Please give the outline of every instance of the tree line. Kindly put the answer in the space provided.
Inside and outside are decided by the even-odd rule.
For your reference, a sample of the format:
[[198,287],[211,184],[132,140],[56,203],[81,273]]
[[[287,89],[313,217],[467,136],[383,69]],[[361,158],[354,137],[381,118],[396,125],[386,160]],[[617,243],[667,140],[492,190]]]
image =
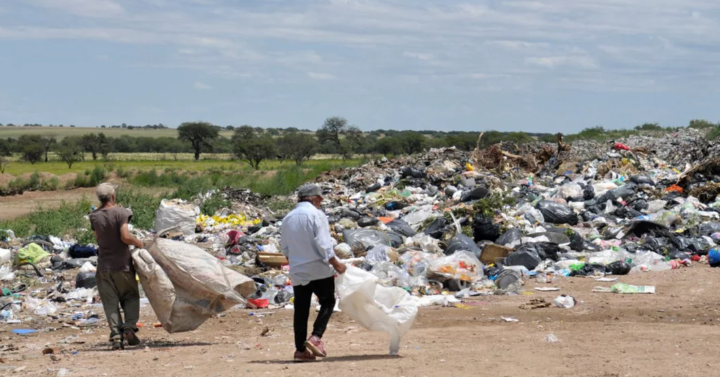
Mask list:
[[[331,117],[315,132],[292,127],[284,129],[267,129],[245,125],[220,127],[207,122],[186,122],[179,125],[177,138],[132,136],[108,137],[102,132],[66,137],[61,140],[49,133],[45,135],[23,135],[16,139],[0,139],[0,159],[18,153],[23,160],[34,164],[41,161],[48,161],[50,152],[54,153],[71,168],[74,163],[82,161],[88,152],[94,161],[100,158],[107,159],[110,153],[168,153],[176,158],[179,153],[193,153],[196,161],[204,153],[230,153],[258,170],[262,161],[272,159],[293,161],[299,165],[317,154],[337,155],[345,159],[360,154],[374,154],[393,155],[418,153],[429,148],[455,147],[469,152],[479,144],[481,148],[504,141],[520,144],[538,140],[549,142],[556,142],[556,134],[515,132],[485,131],[478,141],[479,132],[408,131],[382,130],[364,132],[341,117]],[[586,129],[575,135],[568,135],[568,140],[613,138],[642,131],[671,131],[678,128],[664,128],[655,123],[646,123],[630,130],[606,130],[599,126]],[[720,130],[720,125],[703,120],[692,120],[688,128]],[[233,130],[232,137],[227,138],[220,135],[220,130]]]

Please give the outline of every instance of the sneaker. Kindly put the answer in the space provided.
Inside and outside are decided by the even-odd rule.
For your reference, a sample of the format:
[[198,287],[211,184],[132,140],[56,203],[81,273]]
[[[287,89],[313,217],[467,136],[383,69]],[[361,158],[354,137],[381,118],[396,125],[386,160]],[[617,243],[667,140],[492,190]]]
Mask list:
[[326,351],[324,350],[324,346],[322,342],[319,337],[312,335],[309,340],[304,343],[307,349],[309,349],[315,356],[320,357],[326,357],[327,355]]
[[296,351],[294,354],[294,362],[305,362],[314,361],[316,360],[316,356],[308,349],[307,348],[304,352],[300,352]]
[[112,348],[113,351],[122,350],[124,349],[122,338],[121,336],[116,335],[111,338]]
[[135,346],[140,344],[140,340],[132,329],[125,329],[123,333],[124,339],[127,340],[128,345]]

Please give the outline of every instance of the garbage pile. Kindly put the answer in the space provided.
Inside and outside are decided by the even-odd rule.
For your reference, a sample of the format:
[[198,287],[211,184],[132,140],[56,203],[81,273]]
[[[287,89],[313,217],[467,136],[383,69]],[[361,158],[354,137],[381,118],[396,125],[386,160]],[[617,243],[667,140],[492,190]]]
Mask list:
[[[328,215],[336,256],[374,275],[381,286],[402,288],[418,306],[448,305],[476,295],[513,295],[521,293],[528,278],[548,282],[579,276],[605,277],[683,268],[694,263],[720,265],[720,212],[720,156],[713,145],[700,140],[694,129],[658,138],[636,137],[604,143],[578,141],[571,144],[534,143],[521,146],[505,143],[467,153],[454,148],[432,149],[420,155],[376,160],[361,167],[328,171],[316,179],[324,194],[323,210]],[[227,188],[219,192],[233,205],[212,214],[198,210],[206,196],[201,195],[194,201],[164,200],[157,211],[155,229],[134,230],[144,237],[162,233],[163,237],[199,247],[225,266],[253,279],[256,288],[247,301],[248,308],[293,307],[293,291],[286,259],[280,252],[281,223],[288,211],[267,208],[268,199],[244,189]],[[78,245],[72,238],[34,237],[20,241],[9,229],[0,246],[0,279],[3,289],[1,323],[33,323],[39,315],[79,326],[98,318],[97,292],[93,290],[93,270],[98,254],[92,245]],[[624,293],[653,291],[645,288],[619,285],[601,291]],[[554,305],[572,308],[576,300],[561,296]],[[272,198],[277,202],[295,203],[296,197]]]

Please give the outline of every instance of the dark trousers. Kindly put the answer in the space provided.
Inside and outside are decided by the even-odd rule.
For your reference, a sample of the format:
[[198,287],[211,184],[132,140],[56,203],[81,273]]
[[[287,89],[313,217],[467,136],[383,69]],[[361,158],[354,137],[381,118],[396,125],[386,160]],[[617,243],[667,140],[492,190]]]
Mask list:
[[311,281],[308,285],[302,286],[293,286],[294,292],[294,329],[296,350],[303,353],[305,349],[304,343],[307,339],[307,329],[312,296],[314,294],[318,297],[321,307],[313,326],[313,330],[312,335],[322,338],[332,314],[336,302],[335,297],[335,285],[334,276],[324,279]]
[[[106,315],[107,320],[111,330],[110,341],[116,341],[120,339],[121,335],[125,329],[131,329],[137,332],[137,323],[139,319],[140,301],[138,284],[135,278],[135,272],[97,272],[96,277],[98,290]],[[120,308],[122,308],[125,317],[124,322],[121,315]]]

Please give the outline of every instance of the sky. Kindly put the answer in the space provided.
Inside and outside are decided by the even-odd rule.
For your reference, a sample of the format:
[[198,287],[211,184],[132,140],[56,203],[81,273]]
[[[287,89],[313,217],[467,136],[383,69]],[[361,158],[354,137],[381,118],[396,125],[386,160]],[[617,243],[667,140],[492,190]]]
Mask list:
[[576,132],[588,127],[627,128],[647,122],[657,122],[665,126],[684,126],[692,119],[720,120],[720,2],[716,0],[492,0],[481,1],[423,0],[1,0],[0,5],[0,123],[32,123],[89,126],[120,124],[143,125],[161,123],[174,127],[185,121],[203,120],[216,124],[317,129],[327,117],[341,116],[362,129],[561,132]]

